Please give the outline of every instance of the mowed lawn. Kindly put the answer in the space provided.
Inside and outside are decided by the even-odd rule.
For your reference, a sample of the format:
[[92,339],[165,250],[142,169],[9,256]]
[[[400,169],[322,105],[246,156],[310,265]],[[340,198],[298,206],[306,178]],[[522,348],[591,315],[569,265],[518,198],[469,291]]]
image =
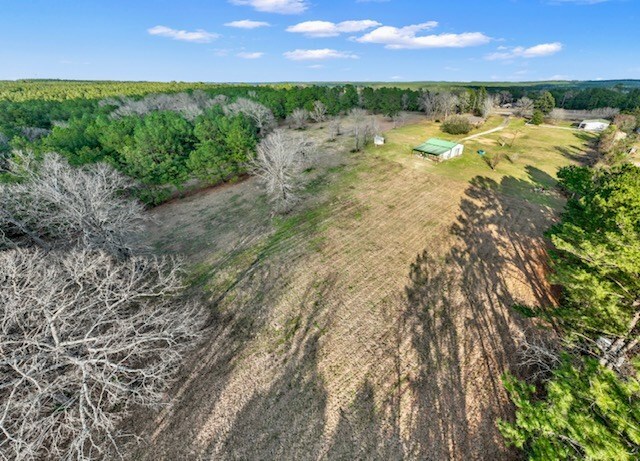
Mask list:
[[[507,370],[515,372],[518,343],[532,323],[512,310],[514,302],[541,307],[553,305],[555,296],[546,279],[546,244],[542,234],[556,218],[564,200],[553,188],[557,167],[588,160],[590,136],[574,131],[525,125],[513,118],[506,129],[466,142],[464,156],[438,164],[411,154],[411,148],[429,138],[461,139],[440,133],[439,125],[427,120],[386,132],[387,145],[350,154],[351,141],[345,137],[335,143],[323,141],[323,128],[313,127],[307,133],[318,140],[319,163],[312,169],[303,203],[290,216],[272,219],[259,185],[251,180],[177,201],[156,209],[151,241],[158,246],[181,250],[194,265],[194,283],[208,290],[207,302],[215,314],[200,349],[186,361],[182,376],[172,393],[176,404],[141,424],[148,443],[138,455],[144,459],[177,459],[186,454],[194,459],[515,459],[517,454],[505,446],[496,426],[497,419],[511,419],[514,413],[499,378]],[[490,153],[519,154],[491,169],[476,152],[480,147]],[[475,133],[501,125],[503,119],[495,116]]]

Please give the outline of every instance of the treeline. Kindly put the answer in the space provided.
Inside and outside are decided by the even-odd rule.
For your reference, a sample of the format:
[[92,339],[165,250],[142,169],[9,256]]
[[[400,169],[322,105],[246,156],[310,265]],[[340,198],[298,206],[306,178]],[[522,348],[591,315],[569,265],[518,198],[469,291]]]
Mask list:
[[17,81],[0,81],[0,100],[18,102],[41,100],[48,101],[64,101],[72,99],[81,99],[96,100],[116,96],[141,96],[152,93],[176,92],[199,89],[211,88],[212,84],[198,83],[170,82],[129,82],[107,81],[77,81],[55,80],[19,80]]
[[[588,86],[579,82],[575,84],[520,86],[514,85],[485,87],[491,95],[503,95],[502,99],[509,102],[525,97],[532,99],[537,99],[538,95],[545,92],[550,92],[556,101],[558,108],[577,110],[589,110],[608,107],[616,108],[626,111],[632,111],[640,107],[640,89],[638,85],[626,86],[616,81],[607,85],[603,81],[602,86]],[[468,88],[478,91],[483,87],[469,84]]]
[[226,113],[220,104],[201,109],[200,114],[192,118],[172,110],[150,111],[145,114],[118,117],[103,115],[95,117],[88,115],[71,119],[68,123],[53,127],[49,135],[27,145],[30,149],[40,152],[57,152],[65,156],[72,165],[79,165],[102,161],[110,164],[146,186],[139,191],[139,198],[148,203],[162,202],[172,190],[169,186],[180,187],[191,178],[197,178],[208,184],[214,184],[242,174],[258,140],[258,128],[252,119],[241,113]]
[[617,102],[600,95],[596,105],[640,105],[640,90],[626,92],[599,88],[587,89],[559,100],[550,91],[526,92],[529,96],[519,97],[518,89],[455,88],[451,91],[384,87],[375,88],[350,85],[222,85],[171,83],[31,81],[0,83],[0,137],[0,169],[13,151],[58,152],[74,165],[105,161],[143,184],[138,197],[149,203],[157,203],[165,199],[172,190],[195,178],[207,184],[214,184],[243,174],[260,138],[286,119],[291,127],[304,127],[306,119],[323,120],[363,109],[395,118],[403,111],[421,111],[437,119],[446,119],[455,113],[473,113],[486,117],[498,104],[513,103],[522,116],[546,115],[556,106],[577,104],[585,94],[617,94]]
[[[143,184],[138,196],[147,203],[160,203],[176,188],[195,178],[206,184],[214,184],[243,174],[249,161],[253,157],[258,140],[293,113],[317,114],[320,107],[323,118],[346,113],[361,106],[361,93],[353,86],[341,87],[301,87],[223,86],[214,91],[195,90],[177,93],[154,93],[141,97],[112,97],[99,100],[75,99],[60,101],[0,101],[0,148],[5,164],[14,151],[31,151],[40,155],[49,152],[59,152],[74,166],[102,161],[110,164]],[[372,111],[377,111],[373,104],[366,104]],[[375,93],[386,93],[386,88]],[[380,100],[390,99],[383,95]]]
[[521,357],[529,380],[521,381],[508,374],[504,383],[517,409],[515,422],[501,422],[500,427],[508,442],[523,449],[530,460],[568,459],[573,460],[635,460],[640,458],[640,266],[640,168],[622,161],[613,162],[610,157],[606,164],[593,168],[571,166],[559,169],[559,185],[569,199],[560,221],[547,232],[555,248],[551,253],[552,282],[561,286],[563,293],[560,305],[541,313],[522,306],[521,312],[543,316],[554,326],[555,334],[550,338],[549,332],[530,333],[524,342]]

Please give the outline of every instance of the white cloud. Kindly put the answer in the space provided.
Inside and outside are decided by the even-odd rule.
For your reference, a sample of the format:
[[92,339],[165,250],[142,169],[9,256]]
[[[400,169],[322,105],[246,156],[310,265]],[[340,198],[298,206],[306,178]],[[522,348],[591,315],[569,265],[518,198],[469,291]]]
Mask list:
[[313,64],[315,65],[311,65],[307,66],[308,68],[313,69],[321,69],[325,67],[324,65],[320,64]]
[[263,52],[241,52],[236,55],[239,57],[245,59],[257,59],[261,58],[264,54]]
[[237,5],[246,5],[251,6],[256,10],[262,12],[285,14],[299,14],[307,10],[308,6],[305,0],[230,0],[231,3]]
[[194,31],[177,30],[164,26],[159,25],[148,29],[147,32],[151,35],[166,37],[176,40],[198,43],[208,43],[220,37],[220,35],[215,33],[211,33],[201,29]]
[[359,43],[373,43],[382,44],[389,49],[409,49],[432,48],[457,48],[480,45],[488,43],[491,39],[487,36],[478,32],[470,32],[458,34],[452,33],[448,33],[424,35],[416,35],[421,31],[430,30],[438,26],[437,21],[428,21],[430,22],[407,26],[400,28],[389,26],[382,26],[356,39]]
[[381,26],[381,23],[373,20],[350,20],[337,23],[326,21],[306,21],[295,25],[289,26],[286,30],[293,33],[301,33],[309,37],[332,37],[340,35],[342,33],[348,33],[361,32],[374,27]]
[[549,43],[541,44],[526,48],[521,46],[513,48],[499,47],[497,52],[485,56],[485,59],[490,60],[501,60],[519,58],[532,58],[549,56],[557,53],[563,49],[563,45],[559,42]]
[[295,49],[297,50],[285,52],[284,55],[287,59],[298,61],[305,60],[314,60],[337,59],[358,59],[358,56],[350,52],[334,50],[335,49]]
[[261,21],[257,21],[245,19],[246,20],[240,20],[229,22],[224,24],[225,26],[238,28],[245,29],[253,29],[263,27],[267,27],[271,25],[267,22]]

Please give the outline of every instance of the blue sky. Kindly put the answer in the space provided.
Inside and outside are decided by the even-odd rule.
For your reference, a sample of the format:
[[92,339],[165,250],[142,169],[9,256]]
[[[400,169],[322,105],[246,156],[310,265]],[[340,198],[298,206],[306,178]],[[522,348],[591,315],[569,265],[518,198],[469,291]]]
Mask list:
[[0,79],[41,78],[238,82],[275,81],[323,81],[508,80],[640,78],[640,1],[634,0],[235,0],[0,0]]

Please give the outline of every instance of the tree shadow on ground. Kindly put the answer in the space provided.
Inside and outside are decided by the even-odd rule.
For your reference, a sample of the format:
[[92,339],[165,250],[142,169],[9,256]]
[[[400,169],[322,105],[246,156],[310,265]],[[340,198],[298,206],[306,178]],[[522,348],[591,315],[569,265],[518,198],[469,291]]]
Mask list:
[[183,366],[183,371],[168,394],[173,402],[190,402],[190,405],[169,405],[158,414],[152,409],[142,408],[124,424],[124,431],[147,434],[148,439],[134,449],[136,458],[153,459],[194,459],[196,454],[191,453],[191,457],[184,451],[185,447],[195,447],[198,434],[198,428],[202,427],[217,404],[237,363],[235,359],[243,354],[248,344],[265,325],[266,317],[264,311],[264,293],[277,290],[287,271],[286,265],[258,266],[252,271],[237,275],[243,279],[238,281],[243,295],[234,300],[234,309],[230,311],[216,309],[217,299],[209,301],[209,306],[212,310],[209,326],[202,331],[203,341],[187,358]]
[[553,223],[554,211],[550,207],[528,198],[537,191],[555,182],[549,175],[529,165],[527,169],[529,181],[505,176],[500,183],[485,177],[477,177],[472,180],[460,205],[461,211],[451,231],[458,241],[445,256],[438,258],[426,250],[418,256],[410,271],[410,284],[406,287],[407,313],[413,346],[419,353],[419,370],[411,385],[415,401],[411,454],[425,459],[509,459],[517,455],[505,447],[496,425],[498,419],[511,419],[514,413],[499,379],[503,373],[516,368],[518,337],[530,322],[510,308],[515,303],[525,300],[538,306],[549,306],[556,301],[545,276],[547,258],[543,232]]
[[592,135],[582,132],[578,132],[573,135],[582,143],[578,145],[562,146],[556,146],[555,149],[566,158],[582,166],[591,166],[598,160],[599,154],[596,148],[596,138]]
[[340,459],[349,460],[357,459],[376,460],[401,460],[406,458],[396,419],[397,414],[389,418],[384,411],[376,406],[375,399],[376,388],[369,380],[365,380],[358,390],[354,399],[348,408],[340,410],[339,421],[327,452],[322,458],[330,460]]
[[456,459],[471,452],[465,393],[462,371],[463,362],[460,333],[457,323],[463,314],[454,268],[445,261],[437,260],[425,250],[411,266],[410,284],[406,289],[407,309],[405,313],[408,333],[417,355],[418,369],[410,385],[415,400],[409,423],[412,434],[407,450],[411,458],[434,459]]
[[203,455],[209,459],[309,459],[320,451],[325,422],[326,393],[323,380],[317,369],[318,341],[327,329],[325,312],[321,300],[332,290],[335,279],[326,279],[320,285],[320,292],[315,285],[308,288],[299,307],[300,314],[283,334],[274,352],[273,364],[277,365],[276,378],[264,389],[255,393],[227,425],[228,429],[214,435]]
[[[188,402],[152,421],[161,426],[155,430],[151,450],[140,449],[140,456],[149,459],[372,459],[376,460],[415,459],[515,459],[518,455],[505,447],[495,421],[513,418],[513,410],[500,381],[500,374],[515,368],[518,335],[529,323],[509,307],[523,298],[542,307],[555,302],[546,279],[546,251],[542,234],[554,220],[554,212],[538,190],[549,187],[555,180],[542,171],[528,166],[528,181],[507,177],[498,182],[485,177],[475,177],[464,194],[456,223],[449,229],[456,242],[445,255],[424,249],[410,266],[409,283],[390,311],[392,341],[383,350],[385,364],[395,363],[395,370],[376,369],[362,381],[346,407],[329,409],[327,387],[318,366],[323,336],[337,320],[323,301],[331,297],[340,274],[333,273],[318,283],[312,283],[301,297],[292,326],[272,348],[260,343],[259,354],[267,354],[270,372],[263,372],[260,386],[236,379],[234,391],[247,393],[236,401],[227,402],[221,397],[231,378],[257,352],[249,349],[259,332],[267,330],[273,299],[286,291],[291,261],[264,260],[235,287],[231,317],[210,330],[211,340],[190,359],[188,380],[179,383],[174,398]],[[212,415],[216,418],[214,430],[201,437]],[[388,389],[379,384],[388,377],[395,382]],[[230,413],[218,412],[220,406],[234,407]]]

